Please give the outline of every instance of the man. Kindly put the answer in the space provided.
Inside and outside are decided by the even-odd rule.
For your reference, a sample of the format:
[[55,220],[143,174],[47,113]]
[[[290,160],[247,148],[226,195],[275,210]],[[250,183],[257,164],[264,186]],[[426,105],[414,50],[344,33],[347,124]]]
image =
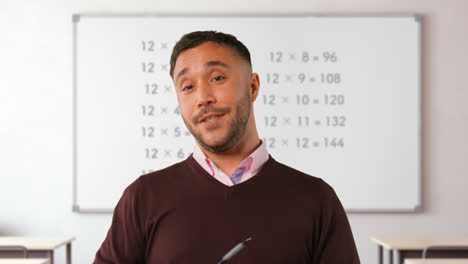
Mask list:
[[210,31],[186,33],[173,48],[170,73],[173,80],[182,117],[187,127],[196,140],[196,146],[193,154],[185,160],[169,167],[140,177],[127,188],[115,209],[112,224],[105,240],[96,255],[95,263],[153,263],[157,264],[182,263],[218,263],[225,254],[238,243],[251,238],[245,248],[230,259],[229,263],[252,263],[285,264],[306,263],[351,264],[360,263],[348,220],[342,205],[332,188],[321,179],[303,173],[280,163],[268,154],[265,144],[260,139],[257,132],[253,112],[253,103],[258,95],[260,83],[258,74],[253,73],[248,49],[232,35]]

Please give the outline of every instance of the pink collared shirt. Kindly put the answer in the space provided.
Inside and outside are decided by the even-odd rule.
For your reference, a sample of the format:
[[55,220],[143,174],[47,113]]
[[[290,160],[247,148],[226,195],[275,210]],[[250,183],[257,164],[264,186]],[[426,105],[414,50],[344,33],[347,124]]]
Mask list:
[[258,147],[246,158],[242,161],[234,171],[231,176],[231,177],[227,175],[221,170],[208,158],[206,156],[196,143],[193,156],[197,163],[211,175],[216,179],[222,183],[228,186],[232,186],[239,183],[243,182],[251,178],[257,174],[263,166],[268,159],[269,155],[265,145],[262,141],[259,147]]

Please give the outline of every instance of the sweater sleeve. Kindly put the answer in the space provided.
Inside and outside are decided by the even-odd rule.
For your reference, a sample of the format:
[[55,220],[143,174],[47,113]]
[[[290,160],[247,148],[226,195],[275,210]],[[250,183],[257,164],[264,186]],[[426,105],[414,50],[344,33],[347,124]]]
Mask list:
[[315,243],[315,245],[312,264],[340,264],[344,263],[351,264],[359,264],[360,262],[350,225],[345,211],[335,192],[332,187],[322,180],[323,185],[322,198],[322,206],[320,219],[319,234]]
[[145,237],[143,233],[143,222],[140,216],[141,210],[138,205],[141,205],[141,191],[138,190],[139,183],[139,179],[127,187],[115,208],[110,228],[104,241],[95,256],[94,264],[108,264],[127,263],[129,264],[144,263],[145,245]]

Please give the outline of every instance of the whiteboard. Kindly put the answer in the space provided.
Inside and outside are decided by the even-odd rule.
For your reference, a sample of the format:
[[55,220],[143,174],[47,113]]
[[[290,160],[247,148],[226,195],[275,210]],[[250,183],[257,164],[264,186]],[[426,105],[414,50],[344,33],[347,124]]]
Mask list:
[[233,34],[247,46],[251,53],[253,69],[260,77],[260,92],[254,104],[254,112],[259,134],[266,144],[269,152],[276,160],[306,173],[323,179],[332,186],[348,212],[415,212],[421,209],[421,22],[418,15],[391,15],[383,16],[361,15],[267,15],[263,16],[237,15],[91,14],[74,14],[73,18],[74,104],[74,154],[73,211],[87,213],[112,212],[124,189],[139,176],[186,159],[194,150],[194,139],[186,128],[178,112],[177,99],[169,73],[169,60],[173,45],[183,34],[197,30],[215,30]]

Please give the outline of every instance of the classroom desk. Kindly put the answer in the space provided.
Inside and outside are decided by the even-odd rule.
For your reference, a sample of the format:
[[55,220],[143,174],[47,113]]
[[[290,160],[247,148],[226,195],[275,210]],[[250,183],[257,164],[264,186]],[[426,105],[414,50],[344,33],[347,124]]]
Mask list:
[[433,259],[406,259],[404,263],[407,264],[468,264],[468,259],[447,259],[435,258]]
[[0,264],[50,264],[50,261],[47,259],[32,259],[34,258],[21,259],[15,258],[17,259],[0,259]]
[[[468,246],[468,238],[421,238],[376,237],[371,237],[371,240],[378,245],[378,263],[383,264],[383,248],[387,249],[389,254],[388,261],[389,264],[393,264],[393,256],[395,251],[398,264],[402,264],[404,259],[411,258],[421,258],[424,249],[430,246]],[[431,257],[457,258],[468,258],[468,252],[464,251],[450,251],[431,251]]]
[[[54,264],[54,250],[62,246],[66,246],[66,263],[71,264],[71,243],[76,237],[66,238],[52,238],[30,237],[0,237],[0,247],[5,246],[24,246],[27,250],[28,254],[32,254],[36,255],[45,256],[50,260],[50,264]],[[3,252],[14,253],[21,252],[23,251],[19,249],[6,251],[2,250],[0,253]]]

